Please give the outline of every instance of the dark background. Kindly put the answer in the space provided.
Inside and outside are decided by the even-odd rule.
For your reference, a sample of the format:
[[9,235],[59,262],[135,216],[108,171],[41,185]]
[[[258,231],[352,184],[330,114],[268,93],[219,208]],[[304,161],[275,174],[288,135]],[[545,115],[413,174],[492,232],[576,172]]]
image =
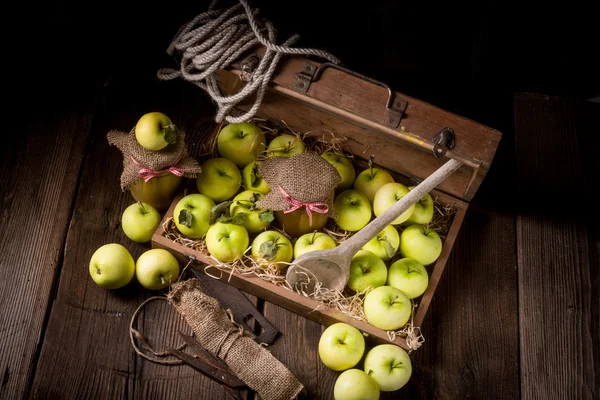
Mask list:
[[[338,56],[347,67],[388,83],[396,90],[431,102],[504,131],[509,129],[512,121],[509,117],[513,91],[529,91],[587,98],[599,94],[596,58],[600,44],[592,2],[560,2],[444,1],[410,2],[384,0],[361,1],[352,5],[350,1],[328,0],[279,1],[253,0],[263,13],[280,31],[279,40],[284,41],[292,32],[301,34],[299,45],[326,49]],[[3,67],[7,84],[15,91],[10,95],[18,101],[56,103],[56,99],[73,101],[78,93],[109,79],[134,83],[153,78],[158,67],[169,65],[170,60],[165,55],[166,48],[179,26],[207,8],[208,1],[150,3],[146,1],[109,1],[100,2],[60,1],[19,3],[13,11],[5,11]]]

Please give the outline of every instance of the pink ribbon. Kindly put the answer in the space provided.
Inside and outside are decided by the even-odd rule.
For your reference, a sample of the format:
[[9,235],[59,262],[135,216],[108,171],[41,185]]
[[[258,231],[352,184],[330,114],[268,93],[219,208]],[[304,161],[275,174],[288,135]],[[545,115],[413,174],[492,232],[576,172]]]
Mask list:
[[306,207],[306,212],[309,218],[309,224],[312,225],[312,215],[311,211],[318,212],[316,213],[324,214],[329,211],[327,202],[303,202],[296,199],[289,195],[283,188],[279,187],[280,190],[284,198],[284,201],[290,204],[291,208],[284,211],[285,214],[290,213],[304,206]]
[[[149,168],[145,167],[132,157],[131,156],[132,161],[137,165],[141,167],[141,168],[137,173],[138,176],[143,179],[146,183],[153,178],[165,172],[169,172],[175,175],[180,177],[184,175],[185,169],[174,166],[172,166],[162,170],[156,171]],[[178,159],[174,163],[175,166],[180,160]]]

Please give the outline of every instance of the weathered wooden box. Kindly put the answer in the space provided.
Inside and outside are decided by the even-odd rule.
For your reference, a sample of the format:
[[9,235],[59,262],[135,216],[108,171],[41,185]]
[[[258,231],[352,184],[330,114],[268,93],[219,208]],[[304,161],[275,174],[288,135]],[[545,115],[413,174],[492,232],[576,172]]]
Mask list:
[[[414,184],[425,178],[452,157],[465,164],[430,193],[443,205],[453,204],[455,212],[444,240],[442,254],[434,265],[427,267],[430,279],[428,289],[421,298],[415,299],[418,304],[414,317],[414,326],[421,326],[464,218],[468,205],[489,169],[501,136],[498,131],[391,90],[386,85],[329,63],[322,64],[299,57],[283,59],[256,116],[268,120],[283,121],[294,130],[301,132],[327,130],[336,136],[345,138],[344,149],[354,154],[356,160],[364,165],[371,155],[375,155],[375,164],[389,171],[399,183]],[[341,321],[353,325],[376,342],[394,343],[408,349],[405,339],[398,336],[392,340],[387,332],[346,315],[336,309],[326,307],[302,295],[259,278],[235,274],[224,274],[221,279],[243,290],[325,325]],[[196,260],[195,267],[202,271],[201,263],[209,264],[214,260],[199,252],[166,238],[162,223],[152,238],[153,246],[170,250],[186,265],[191,259]],[[240,75],[247,65],[243,62],[232,69],[219,72],[219,82],[223,92],[232,93],[244,86]],[[181,195],[174,200],[162,222],[170,218]],[[246,60],[261,56],[259,52],[249,56]],[[245,110],[251,105],[245,105],[238,108]]]

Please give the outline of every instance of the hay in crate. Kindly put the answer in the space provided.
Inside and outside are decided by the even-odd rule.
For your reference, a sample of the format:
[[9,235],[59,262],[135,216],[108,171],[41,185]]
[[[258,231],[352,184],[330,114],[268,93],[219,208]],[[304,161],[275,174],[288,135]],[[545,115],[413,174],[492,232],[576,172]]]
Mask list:
[[[366,295],[372,288],[358,293],[346,288],[342,291],[335,291],[316,285],[313,291],[308,292],[302,284],[292,288],[285,279],[285,265],[261,262],[257,262],[250,254],[250,246],[245,252],[243,256],[234,262],[225,263],[210,257],[204,239],[191,239],[180,233],[171,217],[163,225],[165,237],[175,242],[195,250],[215,261],[205,268],[205,273],[219,279],[234,273],[244,276],[254,276],[276,285],[296,292],[319,303],[324,306],[336,309],[354,319],[367,322],[364,314],[363,303]],[[269,140],[282,133],[294,135],[304,143],[306,150],[320,154],[331,151],[341,154],[353,160],[353,154],[343,151],[344,138],[337,136],[327,130],[318,130],[302,133],[294,131],[284,122],[276,122],[255,118],[250,121],[261,127]],[[434,197],[434,217],[427,226],[438,233],[444,241],[456,210],[452,204],[443,205]],[[413,326],[413,320],[418,304],[412,301],[412,311],[410,320],[402,329],[395,331],[388,331],[388,337],[392,341],[398,336],[406,339],[407,345],[413,350],[419,348],[424,340],[419,327]],[[352,232],[341,230],[331,218],[322,231],[332,237],[338,245],[352,236]],[[203,143],[201,150],[203,156],[212,157],[217,155],[217,132]],[[273,225],[267,229],[276,230],[290,239],[293,244],[293,239],[283,231]],[[394,262],[402,257],[399,251],[392,259],[386,263],[388,267]],[[258,157],[258,161],[267,158],[266,151]],[[254,238],[258,234],[250,234],[250,244]],[[398,232],[402,232],[403,226],[397,226]]]

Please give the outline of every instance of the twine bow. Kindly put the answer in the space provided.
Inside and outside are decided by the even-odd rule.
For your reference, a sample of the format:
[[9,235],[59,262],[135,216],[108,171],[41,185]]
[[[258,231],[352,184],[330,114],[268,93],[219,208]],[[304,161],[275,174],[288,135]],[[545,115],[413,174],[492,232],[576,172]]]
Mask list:
[[138,169],[137,175],[145,181],[146,183],[153,178],[165,172],[169,172],[175,175],[180,177],[184,175],[185,169],[177,167],[176,166],[179,161],[181,157],[176,160],[173,164],[173,166],[160,170],[156,171],[146,167],[141,164],[131,156],[132,161],[137,165],[141,167],[139,171]]
[[290,204],[291,208],[284,211],[285,214],[290,213],[304,206],[305,206],[307,214],[309,218],[309,224],[312,225],[312,211],[322,214],[326,214],[329,210],[327,202],[303,202],[296,199],[289,195],[284,189],[279,186],[281,192],[286,203]]

